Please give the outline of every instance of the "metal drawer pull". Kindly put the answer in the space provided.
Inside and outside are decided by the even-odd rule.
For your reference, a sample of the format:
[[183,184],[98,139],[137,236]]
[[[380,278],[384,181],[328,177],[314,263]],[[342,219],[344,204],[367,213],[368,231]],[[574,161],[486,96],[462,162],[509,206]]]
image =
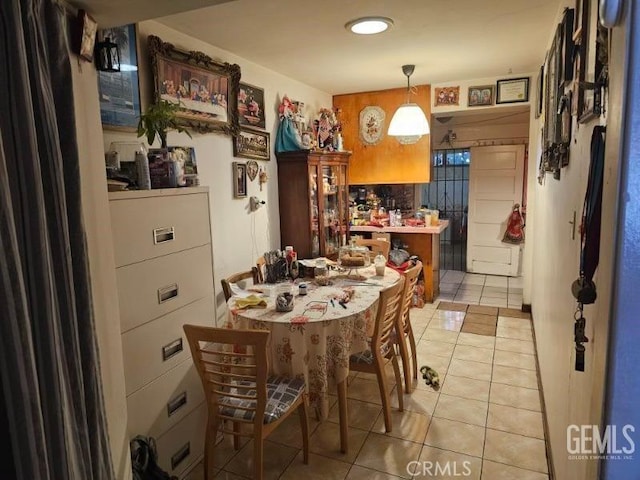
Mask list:
[[153,230],[154,238],[154,244],[160,244],[168,242],[175,240],[175,227],[164,227],[162,228],[158,228]]
[[166,361],[172,357],[179,353],[183,350],[183,340],[184,339],[180,338],[163,347],[162,350],[163,361]]
[[179,292],[178,284],[171,284],[173,285],[166,286],[158,289],[158,299],[159,305],[167,301],[177,297]]
[[168,417],[170,417],[179,410],[179,409],[187,404],[187,392],[185,391],[180,394],[175,398],[171,400],[167,403],[167,409]]
[[172,470],[175,470],[179,464],[187,458],[190,454],[190,442],[187,442],[184,446],[179,449],[171,458],[171,466]]

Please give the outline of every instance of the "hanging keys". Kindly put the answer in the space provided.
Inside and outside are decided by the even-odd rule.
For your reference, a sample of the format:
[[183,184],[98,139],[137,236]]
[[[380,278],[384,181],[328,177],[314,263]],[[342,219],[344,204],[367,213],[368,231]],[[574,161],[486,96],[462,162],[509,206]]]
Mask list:
[[585,351],[586,349],[583,344],[588,342],[589,340],[586,336],[585,332],[586,320],[583,315],[583,307],[580,303],[574,317],[575,321],[574,328],[574,338],[576,353],[575,366],[575,370],[583,372],[585,368]]

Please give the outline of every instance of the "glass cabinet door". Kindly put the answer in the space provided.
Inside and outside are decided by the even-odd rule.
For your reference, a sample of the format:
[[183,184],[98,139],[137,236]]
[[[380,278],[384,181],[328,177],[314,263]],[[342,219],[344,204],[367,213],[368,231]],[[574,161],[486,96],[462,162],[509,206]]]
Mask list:
[[323,254],[327,256],[333,256],[337,255],[339,247],[346,244],[346,235],[348,216],[348,209],[347,198],[348,194],[346,184],[346,166],[340,165],[321,165],[320,169],[322,176],[322,206],[324,250]]
[[311,232],[311,252],[313,258],[320,256],[320,239],[319,216],[319,202],[318,195],[319,197],[318,180],[318,165],[309,165],[309,196],[311,213],[310,211],[311,226],[310,224]]

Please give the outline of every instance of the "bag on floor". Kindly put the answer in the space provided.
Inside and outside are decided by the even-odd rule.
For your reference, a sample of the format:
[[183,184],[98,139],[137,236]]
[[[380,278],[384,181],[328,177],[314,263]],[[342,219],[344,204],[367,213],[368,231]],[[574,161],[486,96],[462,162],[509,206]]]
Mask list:
[[130,443],[130,447],[132,463],[133,475],[134,480],[178,480],[177,477],[170,475],[159,467],[157,463],[157,451],[155,441],[152,437],[136,436]]

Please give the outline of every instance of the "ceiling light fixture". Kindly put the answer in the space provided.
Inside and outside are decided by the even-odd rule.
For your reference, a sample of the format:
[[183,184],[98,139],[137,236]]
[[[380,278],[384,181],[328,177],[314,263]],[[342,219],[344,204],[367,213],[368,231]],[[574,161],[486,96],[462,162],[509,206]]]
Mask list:
[[363,17],[351,21],[346,24],[345,28],[356,34],[369,35],[380,33],[385,31],[393,25],[393,20],[386,17]]
[[413,92],[410,86],[409,78],[414,71],[415,65],[402,65],[402,71],[407,77],[407,101],[396,110],[390,123],[388,133],[391,136],[396,136],[398,141],[402,144],[415,144],[422,136],[430,133],[429,125],[423,110],[415,103],[410,102],[410,96]]

